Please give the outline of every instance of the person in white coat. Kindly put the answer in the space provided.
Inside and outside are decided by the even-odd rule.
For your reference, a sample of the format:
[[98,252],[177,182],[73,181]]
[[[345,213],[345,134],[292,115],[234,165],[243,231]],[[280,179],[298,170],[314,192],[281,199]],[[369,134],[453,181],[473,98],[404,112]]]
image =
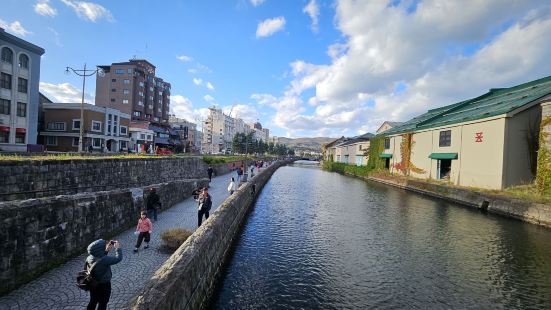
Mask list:
[[234,193],[235,189],[235,181],[233,177],[231,177],[231,179],[227,189],[231,196]]

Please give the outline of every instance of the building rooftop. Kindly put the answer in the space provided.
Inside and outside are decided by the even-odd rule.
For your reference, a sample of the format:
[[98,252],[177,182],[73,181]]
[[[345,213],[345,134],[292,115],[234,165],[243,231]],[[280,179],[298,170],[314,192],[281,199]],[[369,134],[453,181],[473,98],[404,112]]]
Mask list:
[[40,47],[11,34],[7,33],[4,29],[0,27],[0,39],[11,43],[24,48],[35,53],[39,55],[43,55],[46,51],[44,49]]
[[431,110],[383,133],[383,135],[395,134],[437,127],[487,118],[510,113],[551,94],[551,76],[508,88],[495,88],[491,89],[485,94],[475,98],[439,108]]

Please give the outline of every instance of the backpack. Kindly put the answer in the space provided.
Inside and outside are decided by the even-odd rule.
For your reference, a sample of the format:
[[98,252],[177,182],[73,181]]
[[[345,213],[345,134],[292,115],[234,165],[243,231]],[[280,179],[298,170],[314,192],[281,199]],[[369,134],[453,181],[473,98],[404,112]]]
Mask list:
[[92,274],[93,270],[96,265],[100,260],[95,261],[90,267],[88,267],[88,263],[85,263],[84,270],[78,272],[77,277],[77,287],[85,291],[89,291],[92,289],[96,288],[98,284],[98,281],[94,278]]

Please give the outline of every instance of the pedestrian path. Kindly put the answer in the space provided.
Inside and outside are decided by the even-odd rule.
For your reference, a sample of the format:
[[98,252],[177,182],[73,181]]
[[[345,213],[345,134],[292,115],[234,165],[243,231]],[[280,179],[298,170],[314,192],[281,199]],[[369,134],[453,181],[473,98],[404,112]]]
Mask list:
[[[158,214],[158,221],[153,224],[153,230],[149,249],[140,249],[138,253],[132,253],[136,240],[133,228],[120,234],[113,239],[120,241],[123,248],[123,260],[118,264],[112,266],[112,295],[107,309],[124,309],[135,295],[142,289],[146,282],[154,273],[171,255],[162,253],[158,249],[161,243],[160,233],[166,229],[180,227],[194,231],[197,227],[197,203],[191,197]],[[40,277],[5,296],[0,298],[0,310],[15,309],[81,309],[86,308],[89,298],[89,293],[76,288],[76,275],[83,267],[87,254],[83,254],[44,274]],[[213,199],[212,214],[229,195],[227,188],[231,176],[236,173],[219,176],[213,178],[210,184],[209,193]],[[136,223],[140,215],[136,214]]]

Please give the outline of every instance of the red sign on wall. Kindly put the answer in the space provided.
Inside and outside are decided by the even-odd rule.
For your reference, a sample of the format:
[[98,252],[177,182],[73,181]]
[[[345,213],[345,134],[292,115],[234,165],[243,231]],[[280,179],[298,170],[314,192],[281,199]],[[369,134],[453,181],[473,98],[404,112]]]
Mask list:
[[476,133],[475,134],[475,142],[480,143],[478,142],[483,142],[483,132],[478,132]]

